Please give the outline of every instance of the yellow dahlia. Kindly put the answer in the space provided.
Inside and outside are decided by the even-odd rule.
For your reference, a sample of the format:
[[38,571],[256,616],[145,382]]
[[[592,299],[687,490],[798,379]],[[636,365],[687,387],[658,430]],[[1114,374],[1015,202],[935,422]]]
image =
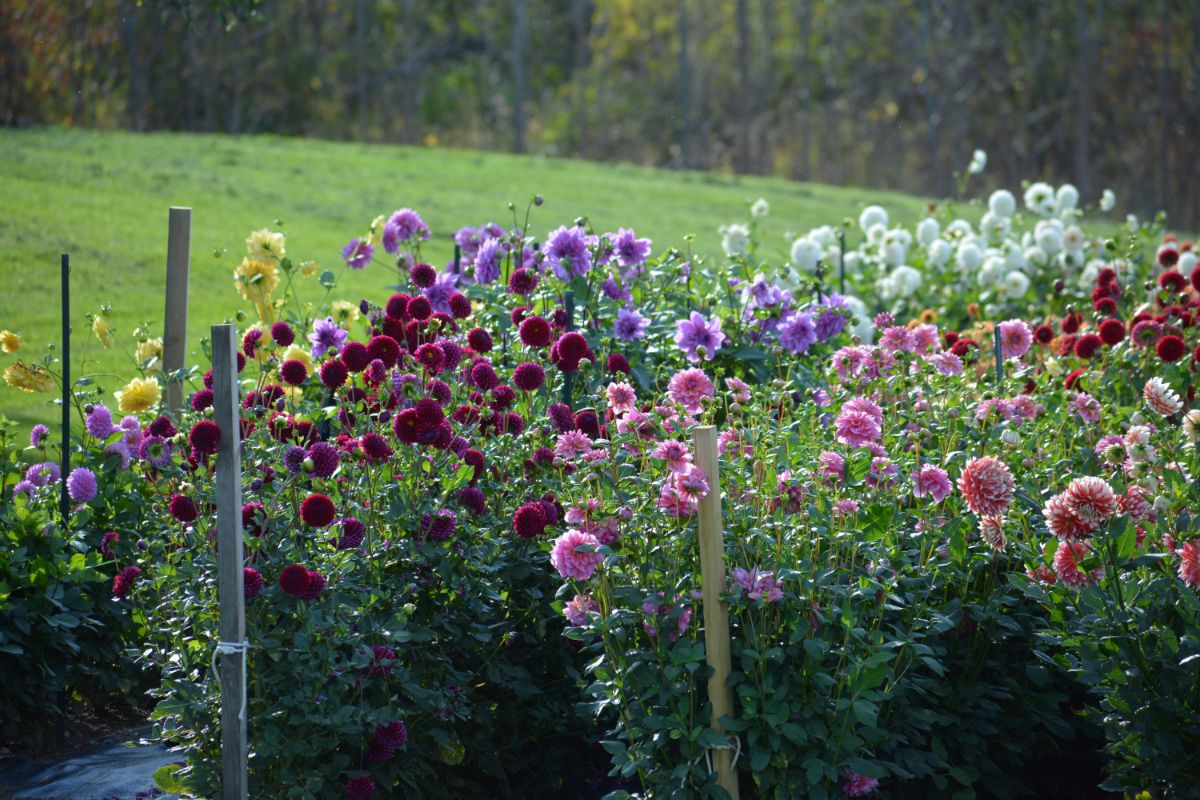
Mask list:
[[0,349],[5,353],[12,353],[16,352],[20,349],[21,341],[20,336],[13,332],[8,330],[0,331]]
[[307,370],[312,372],[314,365],[310,352],[294,343],[285,349],[281,356],[281,361],[296,360],[304,364]]
[[144,364],[154,359],[161,359],[163,352],[163,344],[161,338],[150,338],[139,343],[137,349],[137,358],[140,363]]
[[300,270],[302,277],[311,277],[317,274],[319,267],[316,261],[309,260],[301,264]]
[[273,232],[267,229],[262,229],[251,233],[246,242],[248,255],[252,259],[276,261],[282,259],[286,253],[284,233],[278,232]]
[[235,271],[235,282],[239,291],[244,299],[257,305],[265,305],[269,303],[271,294],[278,285],[279,281],[279,273],[276,265],[273,261],[246,257]]
[[54,381],[46,371],[37,366],[26,365],[23,361],[18,360],[4,371],[4,377],[7,384],[24,391],[33,393],[37,392],[46,393],[52,392],[55,387]]
[[93,320],[92,329],[98,340],[105,349],[111,348],[114,343],[111,331],[102,316],[95,316]]
[[338,300],[331,303],[331,315],[338,324],[343,327],[356,321],[360,317],[360,312],[358,306],[350,302],[342,300]]
[[122,389],[114,393],[119,409],[123,412],[129,414],[143,412],[157,405],[161,400],[161,388],[156,379],[134,378]]

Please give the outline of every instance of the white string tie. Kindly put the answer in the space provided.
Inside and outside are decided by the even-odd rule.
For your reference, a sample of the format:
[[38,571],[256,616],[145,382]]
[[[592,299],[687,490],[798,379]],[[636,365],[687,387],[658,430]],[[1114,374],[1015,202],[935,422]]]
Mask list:
[[242,692],[241,705],[238,717],[239,721],[246,722],[247,692],[246,667],[248,650],[250,646],[246,641],[236,642],[230,642],[218,641],[213,651],[211,659],[212,672],[219,677],[217,659],[219,655],[230,655],[241,654],[241,678]]

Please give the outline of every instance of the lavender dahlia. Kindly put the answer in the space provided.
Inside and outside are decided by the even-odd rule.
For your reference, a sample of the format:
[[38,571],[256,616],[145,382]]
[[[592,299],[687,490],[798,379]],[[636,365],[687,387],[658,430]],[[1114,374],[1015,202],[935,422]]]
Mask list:
[[614,334],[617,339],[628,342],[643,338],[646,334],[646,329],[649,324],[650,320],[642,316],[635,307],[630,306],[619,309],[614,324]]
[[313,326],[313,331],[308,335],[308,339],[312,345],[311,354],[313,358],[319,358],[328,353],[336,355],[340,352],[347,339],[348,333],[342,329],[334,322],[332,317],[314,319]]
[[723,344],[725,337],[721,330],[721,318],[715,318],[710,322],[697,312],[693,311],[687,319],[677,321],[674,340],[692,363],[697,363],[703,359],[697,351],[703,347],[704,358],[711,359]]
[[587,238],[583,229],[576,227],[568,228],[564,226],[549,233],[545,247],[546,259],[555,275],[565,282],[569,282],[572,278],[587,274],[592,266],[590,254],[587,245]]
[[780,343],[783,348],[794,354],[801,354],[806,352],[817,340],[816,328],[811,316],[807,313],[792,313],[785,318],[779,328]]
[[86,467],[80,467],[73,470],[67,478],[68,493],[71,499],[80,504],[85,504],[94,498],[98,491],[98,485],[94,473]]
[[361,269],[367,266],[373,257],[374,247],[369,241],[359,238],[353,238],[342,250],[342,255],[346,266],[352,269]]
[[393,213],[385,224],[382,236],[382,243],[386,252],[393,254],[398,253],[400,243],[406,243],[414,239],[427,240],[431,233],[428,226],[417,212],[409,208],[403,208]]

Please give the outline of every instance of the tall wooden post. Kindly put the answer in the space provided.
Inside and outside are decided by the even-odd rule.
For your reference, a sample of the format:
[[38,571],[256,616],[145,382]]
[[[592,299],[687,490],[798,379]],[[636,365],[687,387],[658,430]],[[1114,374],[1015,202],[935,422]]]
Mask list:
[[994,327],[994,343],[995,373],[996,381],[998,385],[1003,382],[1004,376],[1003,354],[1002,343],[1002,333],[998,322]]
[[190,256],[191,209],[184,207],[170,207],[169,213],[166,284],[166,298],[164,322],[162,368],[168,377],[166,389],[167,408],[171,416],[178,420],[182,404],[182,386],[180,381],[169,379],[171,374],[183,368],[184,364],[187,332],[188,297]]
[[[709,492],[699,503],[699,545],[701,566],[706,659],[713,672],[708,681],[708,691],[712,709],[711,728],[723,732],[719,719],[724,716],[733,717],[733,691],[728,685],[731,668],[731,654],[728,612],[721,595],[726,589],[720,485],[716,429],[712,426],[702,426],[695,429],[696,464],[709,479]],[[728,749],[713,749],[712,758],[718,777],[718,785],[727,791],[734,800],[739,800],[737,775],[732,768],[732,752]]]
[[214,325],[211,330],[213,365],[215,420],[220,429],[220,440],[216,458],[216,486],[220,641],[217,646],[220,663],[222,742],[222,800],[246,800],[248,796],[247,762],[248,754],[246,712],[246,671],[245,624],[242,555],[243,551],[241,513],[240,404],[236,357],[237,349],[237,333],[234,325]]

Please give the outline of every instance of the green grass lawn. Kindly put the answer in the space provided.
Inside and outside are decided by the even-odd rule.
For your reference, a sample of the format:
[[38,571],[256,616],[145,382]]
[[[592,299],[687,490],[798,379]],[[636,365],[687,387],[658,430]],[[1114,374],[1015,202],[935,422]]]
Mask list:
[[[86,352],[88,372],[119,373],[100,382],[116,389],[131,373],[124,353],[100,350],[83,317],[110,302],[119,343],[129,343],[132,329],[142,323],[161,336],[168,206],[181,205],[193,208],[189,354],[194,354],[199,336],[244,305],[233,287],[232,271],[244,252],[244,239],[251,230],[283,223],[289,255],[296,261],[314,259],[338,272],[337,299],[383,298],[396,273],[376,266],[356,273],[341,266],[340,248],[379,215],[407,205],[420,211],[434,232],[425,256],[439,266],[452,255],[451,233],[463,224],[510,223],[509,201],[522,208],[536,192],[547,200],[533,217],[532,232],[540,241],[548,230],[586,215],[599,230],[628,226],[653,239],[657,250],[682,245],[685,234],[694,234],[700,252],[719,252],[719,225],[748,218],[748,205],[761,195],[771,202],[771,214],[762,226],[764,242],[783,255],[786,231],[803,232],[819,224],[834,224],[872,201],[887,206],[897,221],[912,222],[921,212],[922,200],[901,194],[785,181],[475,152],[264,137],[46,130],[0,131],[0,327],[23,335],[22,357],[34,359],[59,340],[59,254],[71,253],[75,352]],[[56,416],[45,395],[26,394],[0,383],[0,411],[25,426]]]

